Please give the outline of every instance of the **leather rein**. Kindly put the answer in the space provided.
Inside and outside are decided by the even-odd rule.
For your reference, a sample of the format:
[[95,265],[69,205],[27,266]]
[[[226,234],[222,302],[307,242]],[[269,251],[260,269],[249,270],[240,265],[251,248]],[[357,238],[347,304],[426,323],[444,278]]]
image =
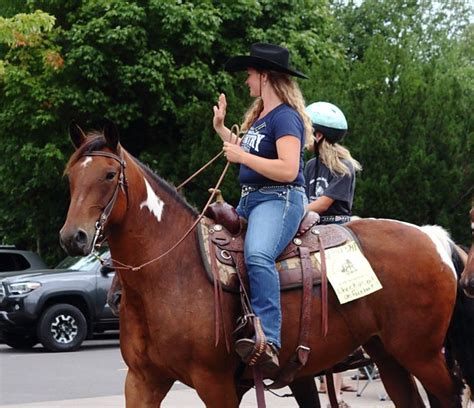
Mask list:
[[[127,210],[128,208],[128,186],[125,174],[126,162],[122,157],[110,152],[96,151],[92,151],[84,154],[84,156],[95,156],[111,158],[117,161],[120,165],[120,171],[117,184],[109,201],[99,218],[95,224],[95,232],[92,244],[92,254],[104,265],[110,266],[116,270],[120,269],[125,270],[137,271],[148,265],[157,261],[170,253],[184,241],[200,222],[209,206],[217,193],[231,162],[227,162],[214,188],[210,189],[211,194],[203,209],[191,226],[178,241],[162,254],[157,257],[138,266],[132,266],[121,262],[115,259],[110,258],[111,265],[107,265],[107,262],[101,258],[97,251],[105,240],[104,229],[106,223],[114,207],[120,188],[127,197]],[[200,173],[222,155],[224,151],[221,151],[176,188],[180,189]],[[234,129],[236,130],[235,134],[238,135],[240,131],[238,125],[233,125],[230,130],[231,140],[233,139]]]

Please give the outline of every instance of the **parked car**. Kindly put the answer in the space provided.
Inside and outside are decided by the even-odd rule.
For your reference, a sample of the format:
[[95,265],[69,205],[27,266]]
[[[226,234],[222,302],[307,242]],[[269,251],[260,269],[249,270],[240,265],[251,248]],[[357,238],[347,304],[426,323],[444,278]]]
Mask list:
[[36,270],[49,268],[37,253],[35,252],[17,249],[14,245],[0,245],[0,280],[9,276],[28,273]]
[[[21,349],[31,348],[39,342],[49,351],[70,351],[77,350],[86,338],[92,338],[94,334],[119,329],[118,319],[112,312],[106,301],[107,295],[115,273],[101,273],[101,264],[94,255],[83,257],[66,257],[55,269],[39,270],[34,273],[8,277],[0,281],[0,333],[5,343],[14,348]],[[105,259],[111,258],[109,251],[105,250],[101,256]]]

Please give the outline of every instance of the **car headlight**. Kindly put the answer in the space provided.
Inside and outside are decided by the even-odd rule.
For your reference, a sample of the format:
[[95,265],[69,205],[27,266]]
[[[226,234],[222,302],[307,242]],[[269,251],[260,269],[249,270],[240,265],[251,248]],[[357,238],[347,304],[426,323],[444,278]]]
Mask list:
[[22,295],[30,292],[40,287],[42,285],[38,282],[37,282],[27,281],[29,282],[24,282],[18,283],[8,284],[8,288],[10,295]]

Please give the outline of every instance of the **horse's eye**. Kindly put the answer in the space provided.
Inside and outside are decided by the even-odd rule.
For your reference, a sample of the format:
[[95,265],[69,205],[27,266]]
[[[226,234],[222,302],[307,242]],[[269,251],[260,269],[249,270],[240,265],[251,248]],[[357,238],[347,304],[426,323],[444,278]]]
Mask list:
[[108,172],[106,175],[106,180],[110,180],[114,179],[114,178],[116,174],[116,172]]

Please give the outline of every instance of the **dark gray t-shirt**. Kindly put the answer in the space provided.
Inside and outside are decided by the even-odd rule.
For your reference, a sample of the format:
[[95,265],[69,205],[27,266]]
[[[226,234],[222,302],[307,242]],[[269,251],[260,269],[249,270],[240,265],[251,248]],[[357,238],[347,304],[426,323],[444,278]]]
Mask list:
[[333,203],[323,215],[352,215],[351,211],[352,207],[355,188],[355,170],[349,161],[342,160],[351,170],[351,174],[342,176],[334,175],[328,168],[318,157],[312,159],[307,162],[304,171],[306,192],[309,202],[312,202],[323,195],[333,199]]

